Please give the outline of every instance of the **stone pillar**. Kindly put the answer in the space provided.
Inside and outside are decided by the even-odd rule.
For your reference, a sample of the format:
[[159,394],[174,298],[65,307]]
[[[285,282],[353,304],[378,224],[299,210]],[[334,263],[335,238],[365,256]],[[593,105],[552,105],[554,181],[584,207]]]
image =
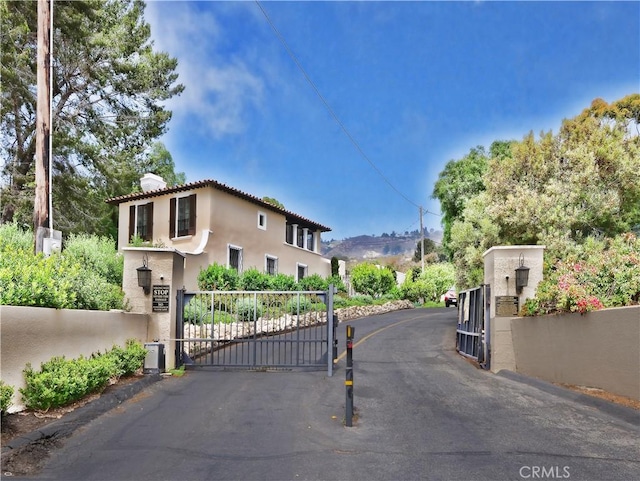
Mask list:
[[[545,247],[536,245],[525,245],[521,246],[499,246],[493,247],[484,253],[484,283],[490,285],[491,289],[489,330],[489,338],[491,349],[491,371],[496,372],[502,369],[516,371],[515,356],[511,328],[511,319],[519,315],[519,311],[527,298],[533,298],[538,284],[543,279],[543,255]],[[516,270],[519,266],[521,257],[524,265],[529,268],[528,285],[523,288],[521,293],[516,292]],[[511,305],[514,309],[513,313],[508,312]]]
[[[131,312],[148,314],[149,318],[146,342],[159,342],[165,345],[165,369],[173,369],[175,365],[175,358],[174,354],[176,334],[175,329],[177,291],[184,286],[184,254],[174,249],[160,248],[144,248],[128,247],[123,249],[124,258],[123,289]],[[143,288],[138,286],[137,268],[143,265],[143,259],[146,255],[147,265],[151,270],[151,292],[145,295]],[[163,289],[168,289],[168,297],[164,295]]]
[[308,249],[308,228],[303,228],[303,246],[301,246],[305,249]]

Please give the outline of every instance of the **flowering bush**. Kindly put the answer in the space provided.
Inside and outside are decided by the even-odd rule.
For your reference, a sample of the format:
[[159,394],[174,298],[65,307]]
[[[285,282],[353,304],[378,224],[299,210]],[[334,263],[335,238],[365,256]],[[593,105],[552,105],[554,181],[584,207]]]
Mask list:
[[523,308],[523,315],[539,315],[554,312],[578,312],[583,313],[609,307],[625,306],[635,304],[640,300],[640,240],[634,234],[628,233],[612,239],[597,240],[589,237],[585,242],[574,254],[570,254],[565,260],[558,261],[546,270],[544,280],[538,285],[535,298],[527,300]]

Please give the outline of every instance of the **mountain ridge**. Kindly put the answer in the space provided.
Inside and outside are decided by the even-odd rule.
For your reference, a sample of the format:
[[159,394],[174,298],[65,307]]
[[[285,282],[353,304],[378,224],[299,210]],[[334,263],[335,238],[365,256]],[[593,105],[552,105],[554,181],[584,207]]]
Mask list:
[[[321,254],[326,257],[334,257],[357,260],[372,259],[390,256],[398,256],[406,258],[412,258],[419,243],[421,238],[419,231],[402,234],[382,234],[381,236],[371,235],[360,235],[339,240],[321,241]],[[437,244],[440,244],[442,239],[442,231],[432,230],[424,233],[425,239],[429,238]]]

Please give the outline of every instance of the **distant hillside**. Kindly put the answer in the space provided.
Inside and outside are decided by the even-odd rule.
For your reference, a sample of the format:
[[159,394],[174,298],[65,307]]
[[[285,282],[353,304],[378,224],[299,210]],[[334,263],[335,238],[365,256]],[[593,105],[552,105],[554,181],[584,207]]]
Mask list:
[[[341,240],[322,241],[322,254],[326,257],[337,257],[351,259],[372,259],[390,256],[413,257],[417,245],[420,240],[419,230],[412,233],[403,235],[394,234],[378,236],[362,235]],[[442,238],[442,231],[432,231],[425,234],[425,238],[429,238],[439,244]]]

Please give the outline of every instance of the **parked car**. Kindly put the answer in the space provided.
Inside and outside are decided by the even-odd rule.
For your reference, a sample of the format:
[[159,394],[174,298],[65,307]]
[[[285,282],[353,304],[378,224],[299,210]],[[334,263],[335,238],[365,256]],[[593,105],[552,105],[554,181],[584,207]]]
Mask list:
[[445,305],[447,308],[451,305],[453,305],[457,307],[457,296],[455,288],[451,288],[443,295]]

